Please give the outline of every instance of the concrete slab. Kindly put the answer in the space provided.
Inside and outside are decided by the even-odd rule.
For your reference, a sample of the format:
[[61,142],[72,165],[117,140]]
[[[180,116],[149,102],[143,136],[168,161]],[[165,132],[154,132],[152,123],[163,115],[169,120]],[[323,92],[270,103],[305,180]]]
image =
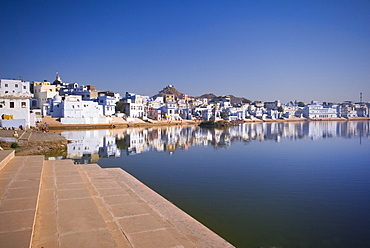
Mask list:
[[[164,227],[179,243],[185,247],[218,247],[222,248],[229,247],[233,247],[232,245],[213,232],[177,207],[152,190],[123,170],[118,168],[103,169],[109,174],[123,187],[129,187],[132,191],[140,199],[153,209],[171,228]],[[153,240],[164,240],[166,235],[162,229],[159,233],[160,227],[159,229],[156,222],[159,220],[143,215],[142,215],[119,219],[124,229],[126,228],[131,241],[139,247],[145,247],[146,244],[152,244],[152,247],[170,247],[168,246],[161,246],[161,242],[157,245]],[[153,230],[144,231],[147,227],[142,227],[139,226],[143,223],[152,223]],[[135,224],[134,220],[138,220],[138,224]],[[189,242],[190,244],[185,245],[184,242]],[[171,240],[168,245],[173,245]],[[140,228],[144,230],[140,231]]]
[[[123,183],[118,183],[116,175],[108,173],[106,169],[104,170],[97,165],[76,165],[80,172],[86,183],[90,183],[89,191],[91,192],[100,212],[105,212],[108,214],[102,214],[111,230],[121,230],[121,240],[126,238],[131,247],[214,247],[212,246],[200,246],[192,239],[182,233],[178,228],[174,228],[170,219],[165,218],[150,204],[133,190],[130,185]],[[219,239],[211,238],[216,240],[216,247],[233,247],[218,236],[207,229],[211,233]],[[210,242],[204,241],[203,244],[211,244]],[[140,190],[146,187],[143,183]],[[186,222],[182,224],[194,224]],[[202,236],[207,239],[208,235]]]
[[41,174],[41,170],[43,163],[43,156],[39,156],[31,157],[27,156],[23,157],[22,156],[12,158],[3,168],[0,172],[0,178],[6,179],[1,181],[5,184],[0,192],[0,241],[1,247],[29,247],[33,229],[37,203],[39,193]]
[[34,234],[32,240],[32,247],[118,247],[110,232],[83,181],[77,169],[71,160],[56,160],[54,161],[45,161],[42,176],[42,181],[38,208]]
[[32,230],[30,229],[26,229],[28,230],[24,230],[11,232],[0,233],[0,243],[2,248],[6,248],[23,247],[29,247],[30,240],[29,238],[31,234]]
[[[130,242],[128,238],[118,223],[117,219],[115,217],[112,213],[105,201],[104,197],[107,196],[109,197],[114,196],[127,195],[127,191],[121,189],[117,183],[115,183],[109,175],[103,172],[101,168],[98,165],[95,164],[91,165],[76,165],[90,193],[93,197],[93,199],[100,212],[114,239],[118,246],[119,247],[134,247]],[[93,180],[100,186],[104,185],[104,188],[96,188],[92,182]],[[102,195],[103,191],[106,195]],[[105,188],[108,186],[109,188]]]

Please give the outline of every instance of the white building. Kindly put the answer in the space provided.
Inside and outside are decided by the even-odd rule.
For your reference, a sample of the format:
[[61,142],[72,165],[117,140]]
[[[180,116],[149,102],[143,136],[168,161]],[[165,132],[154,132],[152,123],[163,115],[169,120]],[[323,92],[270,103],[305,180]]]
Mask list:
[[32,96],[30,92],[30,87],[29,82],[26,81],[13,79],[13,80],[4,79],[0,79],[0,115],[1,119],[0,126],[9,128],[16,127],[14,128],[24,127],[28,128],[35,125],[34,120],[31,124],[30,113],[30,100]]
[[266,108],[268,110],[278,110],[278,109],[281,105],[281,104],[280,100],[277,100],[273,102],[264,102],[264,108]]
[[108,124],[111,120],[111,118],[103,118],[103,107],[96,102],[90,101],[83,101],[81,96],[76,95],[66,96],[64,102],[59,95],[56,95],[50,103],[48,107],[47,113],[53,117],[61,117],[61,124]]
[[301,116],[297,116],[297,112],[299,108],[298,105],[291,103],[289,103],[283,106],[283,108],[284,112],[283,110],[283,117],[288,118],[292,118],[296,116],[299,117]]
[[167,101],[163,107],[162,106],[162,111],[163,115],[166,120],[182,120],[182,119],[179,114],[179,111],[177,103],[172,101]]
[[332,105],[328,106],[324,106],[315,101],[312,101],[310,105],[305,106],[305,108],[303,109],[305,117],[310,118],[333,118],[338,117],[337,110],[337,106]]
[[89,100],[96,99],[98,96],[98,92],[99,91],[95,90],[95,87],[91,85],[83,86],[78,86],[78,84],[76,83],[71,83],[66,87],[64,87],[60,88],[59,93],[61,96],[70,95],[78,95],[82,97],[82,100]]
[[355,105],[348,103],[344,103],[339,106],[338,107],[338,113],[340,117],[346,117],[344,118],[353,117],[357,117],[357,111],[355,107]]
[[98,104],[102,106],[103,114],[103,115],[107,116],[110,115],[114,115],[115,113],[116,102],[116,98],[111,96],[99,96],[97,99]]
[[[56,91],[56,87],[55,85],[51,85],[50,82],[43,81],[45,82],[33,82],[33,89],[34,99],[31,100],[31,108],[42,108],[42,107],[47,101],[52,99],[58,92]],[[46,115],[46,112],[41,114]]]
[[125,103],[125,114],[133,118],[147,117],[146,116],[146,104],[149,100],[149,96],[141,96],[133,93],[129,93],[127,91],[125,96],[122,100],[123,103]]

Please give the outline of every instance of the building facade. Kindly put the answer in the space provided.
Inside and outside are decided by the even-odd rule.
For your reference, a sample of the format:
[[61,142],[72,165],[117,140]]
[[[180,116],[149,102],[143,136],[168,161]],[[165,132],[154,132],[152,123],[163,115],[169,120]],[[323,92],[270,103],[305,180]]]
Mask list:
[[32,97],[30,90],[30,83],[19,79],[0,79],[0,107],[1,127],[13,128],[18,128],[23,127],[28,128],[35,125],[33,120],[31,124],[30,113],[30,100]]

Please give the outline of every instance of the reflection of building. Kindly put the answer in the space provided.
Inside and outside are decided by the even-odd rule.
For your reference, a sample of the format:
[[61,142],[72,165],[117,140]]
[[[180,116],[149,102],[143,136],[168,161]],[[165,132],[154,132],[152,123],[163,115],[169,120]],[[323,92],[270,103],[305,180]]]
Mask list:
[[99,156],[102,157],[112,157],[110,156],[116,157],[120,157],[120,151],[117,147],[115,141],[115,137],[111,136],[104,136],[102,142],[102,144],[100,144],[99,151]]
[[113,156],[120,157],[120,152],[117,148],[115,141],[115,137],[111,136],[108,130],[90,130],[88,131],[65,131],[60,134],[71,142],[67,147],[68,158],[73,159],[77,163],[91,163],[96,162],[99,158],[99,156],[106,157]]
[[292,140],[308,138],[315,140],[326,138],[339,137],[370,137],[370,121],[356,122],[357,121],[340,122],[332,121],[328,122],[283,122],[261,123],[247,123],[225,129],[207,129],[194,126],[175,126],[151,128],[141,128],[114,130],[115,135],[111,135],[112,130],[70,131],[62,132],[62,135],[72,142],[68,146],[68,158],[72,158],[77,163],[90,163],[95,161],[100,157],[120,156],[121,150],[124,150],[127,155],[139,154],[150,151],[165,151],[171,154],[180,149],[186,150],[191,146],[205,146],[210,145],[216,148],[228,148],[235,142],[271,141],[280,142],[286,139]]
[[294,140],[297,139],[310,138],[314,140],[333,137],[344,137],[359,136],[358,129],[363,130],[360,134],[364,137],[370,137],[370,122],[360,122],[362,126],[358,126],[357,122],[339,122],[331,121],[329,122],[283,122],[261,123],[250,123],[237,126],[224,130],[218,130],[204,129],[192,126],[188,127],[181,127],[173,126],[164,128],[152,129],[129,129],[122,135],[126,143],[125,149],[128,155],[140,153],[153,150],[160,151],[166,151],[172,153],[178,149],[186,149],[190,146],[205,145],[211,145],[218,148],[228,148],[234,141],[251,142],[255,140],[262,141],[266,141],[271,140],[276,142],[280,142],[284,139]]

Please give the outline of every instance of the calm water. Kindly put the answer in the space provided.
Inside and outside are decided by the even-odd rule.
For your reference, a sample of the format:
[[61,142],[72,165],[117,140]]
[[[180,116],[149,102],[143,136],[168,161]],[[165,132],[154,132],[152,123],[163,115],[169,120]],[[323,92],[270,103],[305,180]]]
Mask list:
[[121,167],[233,244],[238,247],[370,247],[370,121],[358,122],[321,122],[245,124],[225,130],[212,130],[193,127],[173,127],[163,128],[64,132],[63,135],[74,141],[68,146],[69,157],[80,163],[97,161],[102,167]]

